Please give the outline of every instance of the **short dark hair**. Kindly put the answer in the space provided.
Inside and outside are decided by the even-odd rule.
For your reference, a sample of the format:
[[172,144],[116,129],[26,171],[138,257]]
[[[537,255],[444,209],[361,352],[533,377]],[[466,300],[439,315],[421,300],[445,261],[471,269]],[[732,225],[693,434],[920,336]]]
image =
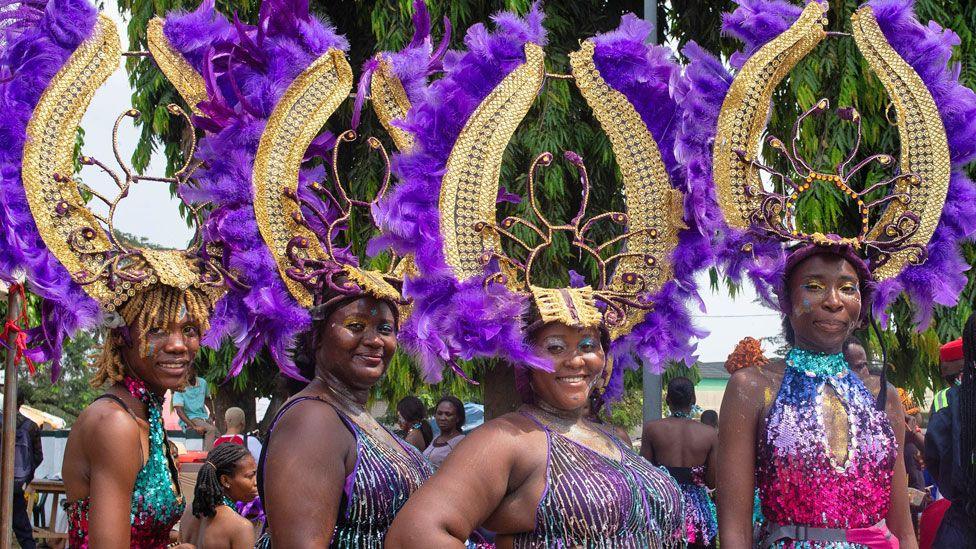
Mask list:
[[849,348],[855,345],[859,346],[862,348],[866,349],[866,348],[862,341],[857,337],[852,335],[847,338],[843,344],[842,348],[842,352],[846,352]]
[[459,399],[452,395],[444,395],[437,402],[434,409],[436,414],[436,409],[439,407],[441,403],[448,402],[455,408],[455,412],[457,419],[457,429],[463,432],[463,427],[466,421],[465,409],[463,404]]
[[22,390],[18,390],[16,396],[16,403],[18,407],[25,405],[26,401],[26,396],[25,394]]
[[715,410],[709,409],[701,413],[700,419],[701,423],[710,425],[717,426],[719,418],[718,414]]
[[686,377],[681,376],[671,379],[668,384],[666,400],[669,406],[672,410],[690,408],[696,401],[694,385],[690,379]]

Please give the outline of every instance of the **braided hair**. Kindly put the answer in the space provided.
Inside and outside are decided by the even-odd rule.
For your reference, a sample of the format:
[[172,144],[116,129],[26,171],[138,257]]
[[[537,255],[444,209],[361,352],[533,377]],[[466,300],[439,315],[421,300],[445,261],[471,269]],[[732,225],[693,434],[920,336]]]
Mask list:
[[240,461],[246,457],[250,456],[248,449],[242,445],[231,443],[224,443],[217,446],[208,453],[207,461],[198,473],[194,493],[192,508],[193,515],[198,518],[211,518],[215,515],[217,507],[223,503],[224,493],[220,481],[222,475],[233,476]]
[[960,447],[964,482],[963,491],[966,497],[966,507],[970,516],[976,517],[976,464],[974,460],[976,456],[976,314],[972,314],[967,321],[963,333],[963,345],[964,365],[962,375],[962,383],[959,389],[959,399],[961,426]]

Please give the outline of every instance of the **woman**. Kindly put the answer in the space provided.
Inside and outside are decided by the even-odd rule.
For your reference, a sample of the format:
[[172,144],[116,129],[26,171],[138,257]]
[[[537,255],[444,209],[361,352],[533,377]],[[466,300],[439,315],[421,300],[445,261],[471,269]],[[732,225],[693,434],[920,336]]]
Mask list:
[[675,377],[668,383],[666,401],[671,412],[671,417],[648,422],[644,427],[640,454],[650,462],[665,467],[677,481],[683,493],[685,522],[684,531],[686,540],[692,548],[716,547],[718,528],[715,506],[709,493],[715,486],[716,456],[718,448],[718,432],[712,427],[692,419],[691,410],[695,403],[694,384],[687,377]]
[[397,303],[365,293],[358,296],[326,296],[329,305],[322,310],[303,346],[309,356],[301,356],[300,366],[312,381],[281,407],[271,425],[259,471],[259,484],[271,534],[263,539],[275,547],[381,547],[386,530],[404,501],[430,476],[430,467],[419,452],[380,425],[365,408],[370,390],[382,378],[396,349]]
[[204,295],[196,291],[183,292],[166,286],[156,286],[131,298],[119,311],[128,328],[114,329],[106,341],[92,385],[99,386],[109,382],[109,388],[80,414],[68,437],[62,471],[66,490],[65,509],[68,515],[71,547],[91,547],[166,546],[171,529],[182,515],[184,504],[162,422],[162,402],[166,390],[178,390],[184,382],[200,344],[201,333],[206,330],[210,304]]
[[[813,246],[792,254],[785,272],[785,333],[791,348],[785,359],[771,360],[767,365],[740,369],[732,375],[720,413],[718,501],[721,539],[724,547],[749,547],[753,544],[751,495],[756,481],[766,522],[764,536],[756,541],[763,546],[789,546],[803,539],[830,547],[858,547],[858,542],[894,534],[903,548],[916,546],[907,500],[907,478],[902,453],[904,437],[904,413],[894,388],[888,386],[886,411],[876,410],[874,397],[850,369],[842,354],[844,342],[858,325],[869,298],[864,266],[848,249]],[[796,531],[790,524],[809,525],[819,529],[816,533]]]
[[442,396],[435,408],[435,420],[440,432],[424,452],[424,456],[428,459],[435,470],[439,468],[447,457],[457,446],[465,436],[463,429],[465,422],[465,412],[464,407],[460,400],[453,396]]
[[[534,157],[526,181],[527,217],[498,218],[499,174],[504,146],[546,83],[543,16],[536,5],[523,19],[507,13],[494,17],[499,29],[472,26],[464,43],[471,49],[456,55],[442,77],[430,86],[428,97],[412,109],[403,126],[414,132],[418,147],[397,161],[400,181],[391,198],[375,208],[386,238],[400,255],[413,255],[419,273],[405,289],[414,302],[400,340],[419,360],[429,379],[440,379],[443,367],[466,376],[456,360],[492,356],[516,368],[516,386],[525,404],[515,412],[491,420],[464,438],[432,479],[407,501],[388,534],[387,547],[460,547],[478,526],[497,532],[499,547],[657,547],[681,544],[681,492],[665,471],[648,463],[602,426],[585,418],[589,404],[594,412],[624,394],[623,371],[637,366],[634,355],[657,361],[687,357],[690,322],[683,301],[693,284],[690,263],[670,264],[678,252],[683,204],[667,173],[677,173],[672,152],[675,108],[665,84],[676,69],[666,52],[645,44],[651,27],[630,14],[623,17],[618,30],[587,40],[570,56],[574,82],[610,136],[617,159],[626,158],[627,211],[587,215],[591,187],[582,157],[569,150],[562,154],[574,174],[566,183],[580,202],[558,223],[545,216],[552,211],[534,196],[538,169],[557,159],[547,151]],[[571,244],[588,267],[596,266],[592,280],[563,270],[572,287],[547,287],[532,267],[551,255],[553,240]],[[617,224],[618,235],[605,244],[587,230],[604,220]],[[607,358],[612,336],[615,349],[613,364]],[[606,254],[617,245],[627,253]],[[663,203],[672,215],[659,215]]]
[[[81,413],[72,427],[65,449],[62,470],[66,494],[69,546],[79,548],[166,548],[184,505],[162,419],[163,394],[184,386],[224,278],[218,263],[195,247],[185,250],[140,249],[114,236],[112,215],[136,180],[125,164],[120,175],[103,163],[87,156],[78,156],[81,166],[97,165],[118,185],[119,193],[112,200],[99,196],[110,207],[107,219],[90,211],[76,179],[71,176],[75,134],[94,92],[118,65],[118,45],[107,38],[118,35],[113,23],[85,0],[36,3],[11,12],[3,27],[7,39],[0,47],[0,91],[4,111],[10,114],[5,130],[5,147],[0,159],[0,223],[4,228],[0,252],[0,278],[10,281],[23,277],[40,300],[41,325],[28,332],[28,356],[38,362],[52,361],[52,377],[57,377],[63,342],[78,331],[105,328],[103,346],[91,384],[106,390]],[[169,180],[182,193],[189,176],[182,169]],[[138,116],[138,111],[127,111],[121,116]]]
[[397,413],[397,422],[402,438],[423,453],[433,439],[433,431],[427,419],[427,411],[422,401],[414,396],[407,396],[400,400],[396,407]]
[[[690,186],[710,188],[715,196],[702,204],[705,233],[717,236],[713,243],[722,273],[738,281],[748,277],[764,300],[783,314],[787,357],[733,372],[721,406],[717,491],[722,548],[771,547],[917,547],[909,515],[903,448],[905,421],[895,390],[881,379],[877,398],[867,388],[842,355],[845,339],[872,314],[884,321],[888,307],[905,293],[919,322],[930,320],[934,303],[953,304],[966,284],[960,242],[974,233],[973,182],[954,176],[973,156],[972,117],[958,114],[976,109],[976,96],[958,82],[958,72],[945,69],[953,49],[952,32],[934,24],[922,25],[912,13],[912,3],[871,0],[851,14],[812,0],[802,7],[775,0],[744,1],[723,19],[723,31],[745,42],[728,65],[692,44],[684,52],[690,62],[675,93],[684,109],[678,141]],[[867,116],[887,127],[882,112],[859,113],[845,97],[834,111],[828,98],[783,97],[781,83],[805,56],[823,53],[820,42],[852,40],[849,44],[882,82],[897,119],[899,151],[860,151],[862,126]],[[782,118],[771,102],[783,100],[787,111],[803,105],[787,136],[768,136],[768,122]],[[840,218],[855,221],[855,227],[842,228],[815,214],[829,193]],[[761,532],[753,534],[751,495],[757,485],[766,522]],[[894,141],[895,128],[875,143]],[[817,118],[816,138],[811,134],[809,118]]]
[[219,445],[209,452],[206,461],[198,474],[194,494],[192,515],[196,520],[181,525],[181,539],[194,545],[195,549],[249,549],[254,546],[255,536],[253,524],[239,514],[236,507],[238,502],[248,503],[257,497],[257,486],[256,479],[257,465],[247,448],[240,444],[227,443]]
[[607,368],[601,330],[550,322],[529,333],[527,337],[540,356],[552,362],[553,372],[534,370],[524,373],[533,398],[516,412],[491,420],[465,438],[435,475],[403,507],[388,535],[387,547],[459,547],[480,524],[497,534],[498,547],[534,547],[575,546],[600,540],[612,547],[643,547],[678,544],[680,538],[681,496],[673,480],[663,471],[649,464],[607,430],[583,417],[594,387]]

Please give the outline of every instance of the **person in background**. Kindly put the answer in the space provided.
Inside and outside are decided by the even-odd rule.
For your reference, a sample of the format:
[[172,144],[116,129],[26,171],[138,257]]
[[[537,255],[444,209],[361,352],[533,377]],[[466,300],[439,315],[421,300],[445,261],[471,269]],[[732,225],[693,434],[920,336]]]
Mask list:
[[668,383],[666,401],[671,412],[670,417],[646,423],[643,430],[641,449],[641,455],[656,465],[663,466],[677,481],[684,495],[685,535],[690,548],[716,547],[718,531],[716,508],[707,491],[714,488],[718,439],[717,430],[692,419],[691,410],[696,401],[694,385],[687,377],[675,377]]
[[947,396],[949,389],[957,385],[961,382],[961,375],[964,363],[962,338],[943,344],[940,349],[940,374],[947,387],[937,392],[933,399],[930,415],[944,408],[948,405]]
[[962,341],[963,355],[962,383],[949,388],[945,396],[945,405],[934,412],[930,418],[925,438],[925,461],[943,496],[951,502],[943,517],[932,546],[937,549],[976,547],[976,369],[976,315],[971,315],[964,328]]
[[700,417],[700,422],[706,425],[708,425],[717,429],[719,424],[719,418],[718,414],[715,410],[710,409],[703,411]]
[[236,509],[237,502],[250,502],[258,496],[256,477],[257,462],[243,444],[225,443],[217,446],[208,453],[207,459],[197,477],[192,508],[192,515],[184,517],[180,535],[183,542],[191,543],[198,549],[252,549],[255,541],[255,532],[252,523],[240,515]]
[[461,401],[455,397],[450,395],[441,397],[435,408],[435,421],[439,429],[440,433],[423,452],[425,457],[429,460],[436,470],[464,437],[463,427],[465,422],[465,414],[464,407]]
[[247,447],[251,454],[256,460],[260,455],[262,446],[260,440],[255,436],[250,436],[245,432],[246,424],[246,419],[244,410],[238,407],[230,407],[225,411],[224,418],[226,429],[225,433],[217,438],[214,443],[213,448],[224,443],[234,443]]
[[419,398],[412,396],[407,396],[400,400],[396,407],[398,427],[403,434],[402,438],[422,452],[429,446],[433,438],[433,431],[427,419],[427,409]]
[[[12,529],[21,549],[32,549],[36,548],[25,495],[25,489],[32,481],[37,468],[43,460],[43,450],[40,435],[40,428],[36,423],[18,411],[15,419],[16,425],[13,504],[12,513]],[[18,392],[16,396],[16,402],[18,409],[26,404],[23,392]]]
[[214,407],[208,392],[208,385],[205,379],[201,376],[196,375],[195,371],[191,371],[187,384],[183,390],[174,392],[172,403],[174,410],[180,419],[181,427],[187,432],[192,431],[204,436],[203,449],[212,448],[218,433],[212,413]]
[[904,448],[904,456],[910,496],[910,503],[913,525],[917,534],[919,530],[918,516],[931,501],[931,497],[927,491],[923,472],[924,460],[922,451],[924,447],[924,437],[918,422],[919,408],[914,402],[911,396],[903,388],[897,388],[898,394],[904,408],[906,425]]
[[[844,343],[842,351],[851,371],[855,373],[860,377],[862,381],[867,382],[871,375],[868,358],[863,344],[857,337],[851,336]],[[878,391],[871,391],[876,393]]]

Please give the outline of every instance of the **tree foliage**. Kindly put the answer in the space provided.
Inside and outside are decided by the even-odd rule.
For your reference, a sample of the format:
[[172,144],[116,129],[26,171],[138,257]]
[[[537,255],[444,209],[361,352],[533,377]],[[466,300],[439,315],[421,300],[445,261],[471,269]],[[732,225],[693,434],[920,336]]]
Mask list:
[[[863,117],[862,141],[858,159],[877,153],[898,153],[897,128],[885,116],[892,102],[849,36],[832,36],[824,41],[797,65],[776,91],[767,133],[785,139],[789,138],[796,118],[821,98],[829,98],[832,108],[855,107]],[[921,399],[927,389],[937,389],[943,384],[938,375],[938,343],[959,337],[963,324],[971,313],[976,284],[972,273],[957,308],[937,307],[933,324],[920,332],[914,329],[912,304],[903,297],[891,307],[892,321],[882,335],[887,358],[889,380]],[[691,39],[726,59],[739,45],[736,41],[719,35],[721,13],[735,8],[731,0],[672,0],[666,12],[667,35],[681,47]],[[916,15],[923,23],[931,20],[958,33],[962,41],[952,61],[962,61],[961,81],[969,88],[976,86],[976,35],[976,11],[966,4],[947,0],[915,0]],[[798,151],[816,169],[828,172],[852,149],[856,135],[851,124],[841,123],[831,114],[805,120]],[[798,220],[805,231],[837,232],[849,236],[857,234],[860,225],[856,211],[834,187],[821,186],[801,201],[802,214]],[[864,2],[859,0],[831,0],[828,16],[830,31],[851,33],[850,15]],[[854,189],[878,182],[884,172],[872,169],[853,182]],[[882,352],[877,335],[874,331],[862,330],[874,358],[880,361]],[[765,162],[786,174],[790,173],[783,159],[767,148],[764,152]],[[968,263],[976,259],[976,247],[966,246]]]

